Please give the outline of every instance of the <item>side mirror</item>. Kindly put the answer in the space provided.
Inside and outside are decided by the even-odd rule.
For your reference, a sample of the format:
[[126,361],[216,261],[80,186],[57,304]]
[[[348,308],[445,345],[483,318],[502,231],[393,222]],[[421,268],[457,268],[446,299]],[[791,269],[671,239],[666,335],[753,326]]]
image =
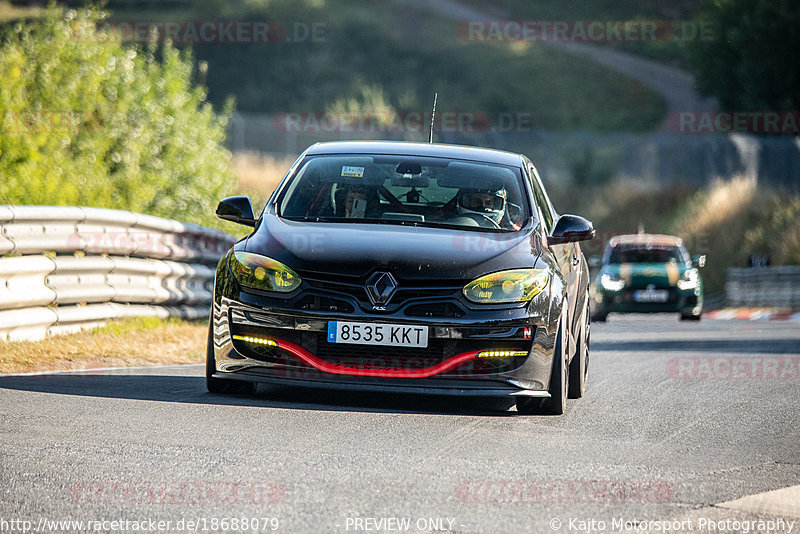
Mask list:
[[595,231],[591,222],[579,216],[566,214],[560,216],[556,222],[555,226],[551,235],[547,237],[549,245],[555,245],[589,240],[595,237]]
[[256,221],[253,212],[252,204],[249,198],[245,196],[231,196],[221,200],[217,207],[216,212],[217,217],[221,219],[252,227],[256,227]]
[[602,256],[600,255],[593,255],[588,258],[588,260],[589,266],[593,269],[599,269],[602,265]]
[[705,266],[706,264],[706,255],[694,255],[692,258],[692,264],[694,267],[701,268]]

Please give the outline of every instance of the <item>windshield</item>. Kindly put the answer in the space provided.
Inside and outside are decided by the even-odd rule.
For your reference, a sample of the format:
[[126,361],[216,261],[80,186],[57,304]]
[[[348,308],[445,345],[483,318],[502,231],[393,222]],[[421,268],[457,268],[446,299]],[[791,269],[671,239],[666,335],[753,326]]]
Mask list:
[[688,260],[688,255],[681,247],[673,246],[647,245],[638,244],[636,245],[620,245],[610,248],[607,254],[608,257],[606,263],[616,264],[629,263],[686,263]]
[[514,231],[520,229],[530,216],[519,168],[442,158],[401,156],[337,155],[307,157],[278,199],[279,216],[292,220],[352,223],[373,223],[452,227],[491,231]]

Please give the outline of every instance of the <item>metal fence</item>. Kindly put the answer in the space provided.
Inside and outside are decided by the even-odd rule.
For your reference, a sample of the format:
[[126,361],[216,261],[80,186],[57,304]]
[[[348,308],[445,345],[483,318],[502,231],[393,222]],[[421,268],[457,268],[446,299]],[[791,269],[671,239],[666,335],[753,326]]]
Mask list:
[[774,307],[800,309],[800,266],[774,266],[754,268],[728,268],[725,286],[726,305],[736,307]]
[[97,326],[118,318],[146,315],[207,318],[213,291],[214,265],[235,240],[232,236],[210,228],[119,210],[73,207],[27,206],[0,206],[0,340],[31,340]]

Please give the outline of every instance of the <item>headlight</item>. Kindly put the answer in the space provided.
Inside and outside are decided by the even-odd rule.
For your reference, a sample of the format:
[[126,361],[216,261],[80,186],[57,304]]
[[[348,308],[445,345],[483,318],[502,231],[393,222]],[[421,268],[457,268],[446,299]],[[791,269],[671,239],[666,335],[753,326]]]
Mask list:
[[686,290],[693,289],[697,286],[698,280],[698,273],[697,269],[687,269],[677,283],[677,287],[682,290]]
[[301,279],[295,272],[285,265],[273,259],[256,254],[238,251],[230,255],[229,265],[234,276],[241,285],[246,287],[268,291],[287,293],[293,291],[301,285]]
[[545,269],[518,269],[498,272],[483,276],[471,282],[464,287],[463,294],[471,302],[482,304],[493,304],[523,302],[528,301],[543,290],[549,281],[549,272]]
[[600,285],[605,289],[609,291],[619,291],[623,289],[625,285],[625,281],[621,278],[605,273],[601,275],[600,281]]

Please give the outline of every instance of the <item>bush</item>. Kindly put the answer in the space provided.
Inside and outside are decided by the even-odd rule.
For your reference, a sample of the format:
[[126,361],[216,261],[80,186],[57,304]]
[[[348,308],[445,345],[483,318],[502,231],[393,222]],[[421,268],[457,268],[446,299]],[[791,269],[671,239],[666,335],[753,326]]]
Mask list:
[[0,204],[81,205],[123,209],[191,222],[217,226],[212,210],[220,196],[235,186],[230,154],[223,146],[231,103],[220,117],[206,101],[205,89],[192,83],[192,59],[169,45],[124,46],[96,28],[105,15],[95,10],[61,11],[52,7],[38,20],[17,23],[4,29],[0,41],[0,170]]
[[727,181],[717,181],[708,188],[697,192],[691,200],[682,206],[682,216],[677,218],[671,229],[690,243],[705,244],[707,248],[696,253],[708,253],[708,262],[704,274],[707,291],[718,291],[723,289],[727,267],[747,267],[749,255],[767,255],[773,265],[800,265],[800,228],[796,225],[800,214],[800,195],[759,186],[754,178],[737,177]]

